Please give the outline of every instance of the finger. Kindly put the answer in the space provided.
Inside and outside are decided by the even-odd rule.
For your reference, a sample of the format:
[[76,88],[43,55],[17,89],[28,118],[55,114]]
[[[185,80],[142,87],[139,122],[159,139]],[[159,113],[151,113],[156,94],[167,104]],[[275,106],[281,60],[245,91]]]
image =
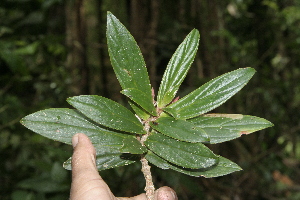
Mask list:
[[[162,187],[155,191],[155,195],[154,200],[178,200],[178,198],[175,192],[172,188],[165,186]],[[147,200],[145,193],[138,195],[134,197],[129,198],[123,197],[116,198],[119,200]]]
[[178,198],[174,190],[171,188],[167,186],[164,186],[155,191],[155,200],[178,200]]
[[95,198],[104,199],[108,199],[106,200],[114,199],[114,197],[107,185],[100,176],[96,167],[95,159],[96,153],[94,148],[90,140],[85,134],[80,133],[73,136],[72,141],[74,149],[72,159],[72,182],[70,198],[71,200],[82,199],[88,200],[89,199],[97,199]]

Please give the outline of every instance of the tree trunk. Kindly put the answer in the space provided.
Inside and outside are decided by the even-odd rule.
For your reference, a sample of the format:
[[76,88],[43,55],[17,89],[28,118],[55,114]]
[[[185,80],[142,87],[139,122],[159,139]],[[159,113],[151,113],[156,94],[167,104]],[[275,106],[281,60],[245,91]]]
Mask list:
[[217,32],[224,28],[224,24],[219,2],[214,0],[198,0],[198,7],[197,5],[198,10],[199,22],[199,28],[201,35],[200,46],[199,51],[201,55],[203,62],[204,68],[204,72],[207,77],[215,77],[223,70],[218,70],[224,62],[225,58],[224,59],[223,49],[225,49],[225,43],[223,37],[219,35],[216,35]]
[[94,94],[103,95],[105,86],[104,87],[106,80],[107,82],[105,73],[101,73],[104,67],[103,65],[101,53],[101,40],[105,38],[104,34],[106,29],[102,30],[101,31],[101,27],[106,27],[102,24],[100,24],[101,18],[101,7],[99,1],[95,0],[91,0],[87,1],[84,1],[84,6],[86,25],[86,60],[89,74],[88,75],[88,86],[89,94]]
[[136,40],[142,52],[147,66],[148,66],[148,70],[152,87],[157,91],[157,74],[156,49],[158,41],[157,38],[157,30],[159,19],[159,1],[157,0],[148,1],[142,0],[132,0],[130,8],[130,31]]
[[73,95],[85,94],[88,90],[88,78],[87,80],[88,71],[86,65],[85,39],[85,23],[83,11],[83,0],[68,0],[65,7],[66,23],[66,44],[68,48],[68,53],[67,57],[66,66],[68,68],[71,77],[70,92]]

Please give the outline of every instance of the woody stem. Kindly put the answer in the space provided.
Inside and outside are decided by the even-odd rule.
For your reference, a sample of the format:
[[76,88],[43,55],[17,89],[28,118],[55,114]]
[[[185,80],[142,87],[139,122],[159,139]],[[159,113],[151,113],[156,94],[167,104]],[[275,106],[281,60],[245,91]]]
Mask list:
[[[151,167],[145,157],[143,156],[140,161],[141,161],[142,165],[142,169],[141,170],[143,173],[144,177],[146,181],[145,191],[146,193],[147,200],[154,200],[154,194],[155,188],[153,182],[151,173],[150,169]],[[146,121],[144,127],[145,132],[146,130],[146,134],[142,136],[140,141],[143,146],[144,144],[144,140],[145,142],[150,133],[150,128],[149,121]]]
[[145,189],[147,200],[154,200],[154,193],[155,189],[152,179],[152,177],[150,169],[151,167],[149,165],[147,160],[143,157],[141,160],[142,165],[142,169],[141,171],[143,172],[145,180],[146,180],[146,184]]

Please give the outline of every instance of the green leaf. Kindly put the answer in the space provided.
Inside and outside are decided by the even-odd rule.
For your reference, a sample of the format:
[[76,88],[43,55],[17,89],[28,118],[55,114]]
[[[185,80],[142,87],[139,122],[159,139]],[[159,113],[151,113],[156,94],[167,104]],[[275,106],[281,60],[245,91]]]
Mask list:
[[183,167],[197,169],[202,168],[206,168],[214,165],[218,163],[218,157],[209,149],[201,143],[191,143],[179,141],[163,135],[159,133],[152,133],[147,139],[144,143],[148,148],[156,154],[168,161],[175,164]]
[[125,153],[138,154],[142,154],[146,152],[147,152],[147,148],[146,147],[141,145],[141,144],[136,138],[132,137],[129,137],[124,139],[122,149],[121,147],[120,152]]
[[[96,158],[96,164],[98,171],[122,166],[131,164],[135,162],[137,160],[135,159],[130,159],[130,157],[128,155],[124,154],[107,152],[103,153],[104,152],[98,153],[97,151]],[[71,165],[71,161],[72,157],[71,157],[66,161],[64,162],[63,167],[68,170],[70,170],[72,169]],[[128,158],[126,159],[123,158]]]
[[203,129],[207,133],[210,138],[210,143],[214,144],[219,143],[237,138],[245,134],[249,134],[256,131],[269,127],[273,126],[272,123],[262,118],[257,117],[238,114],[206,114],[204,115],[187,121],[194,123],[193,124],[196,126]]
[[191,123],[184,120],[176,120],[172,117],[161,117],[155,121],[150,123],[150,126],[157,131],[163,134],[178,140],[189,142],[209,142],[209,138],[208,136],[203,129],[197,127]]
[[183,98],[163,109],[177,119],[187,119],[195,117],[210,111],[224,103],[235,94],[243,87],[244,87],[249,80],[254,75],[255,71],[253,68],[242,68],[225,74],[218,77],[214,79],[203,85],[199,88],[187,95]]
[[169,169],[172,164],[166,160],[165,160],[162,158],[158,156],[151,151],[148,151],[146,155],[145,156],[146,160],[150,161],[149,162],[162,169]]
[[156,115],[156,111],[153,102],[151,88],[146,66],[140,50],[136,42],[132,36],[123,24],[112,14],[108,11],[107,18],[107,40],[109,53],[112,65],[118,79],[125,95],[135,102],[152,115]]
[[[97,165],[99,170],[130,164],[135,161],[124,159],[120,157],[124,154],[121,154],[120,150],[123,146],[123,141],[127,138],[133,138],[132,135],[123,134],[110,131],[99,127],[93,123],[82,114],[75,110],[64,108],[58,108],[56,109],[49,109],[36,112],[25,117],[20,121],[24,126],[37,133],[48,138],[68,144],[72,144],[72,137],[77,133],[84,133],[89,137],[95,148],[97,153]],[[66,169],[71,169],[70,160],[64,164]]]
[[237,164],[223,157],[219,156],[219,163],[215,166],[209,167],[211,168],[201,169],[196,169],[196,170],[178,167],[173,165],[170,168],[174,170],[188,175],[197,177],[201,176],[206,178],[210,178],[222,176],[238,171],[242,170]]
[[[35,191],[38,193],[58,193],[63,192],[69,189],[70,187],[69,185],[63,182],[60,182],[52,180],[48,173],[44,173],[39,176],[33,176],[27,179],[21,181],[14,187],[25,189],[32,192]],[[33,197],[25,199],[23,195],[23,197],[19,199],[23,199],[25,200],[38,199]]]
[[92,143],[97,146],[98,151],[102,150],[119,151],[123,144],[123,140],[128,137],[132,137],[132,135],[123,134],[114,132],[101,128],[93,123],[82,114],[75,110],[64,108],[53,108],[36,112],[25,117],[21,121],[22,124],[29,129],[39,134],[48,138],[68,144],[72,145],[72,137],[77,133],[84,133],[90,138]]
[[161,108],[165,106],[171,102],[175,96],[189,69],[195,57],[198,47],[200,35],[198,30],[194,29],[189,33],[185,39],[179,46],[173,55],[171,59],[168,64],[167,68],[164,74],[159,90],[157,98],[158,107]]
[[140,119],[141,120],[146,120],[151,116],[146,112],[144,111],[146,110],[144,110],[139,106],[133,102],[131,101],[129,101],[129,103],[131,107],[136,114]]
[[206,178],[210,178],[215,177],[222,176],[238,171],[242,170],[237,164],[221,156],[219,156],[219,160],[218,164],[207,168],[199,169],[195,169],[183,168],[175,165],[169,162],[149,151],[145,157],[149,162],[155,165],[160,168],[165,169],[172,169],[174,170],[188,175],[197,177],[202,176]]
[[197,177],[202,176],[206,178],[210,178],[227,175],[228,174],[238,171],[242,170],[242,168],[235,163],[223,157],[219,156],[219,162],[217,165],[210,168],[201,172],[201,170],[197,171],[197,170],[195,171],[182,168],[174,169],[173,167],[171,168],[182,173],[184,173],[188,175],[195,176]]
[[26,75],[27,77],[30,72],[24,61],[24,58],[14,50],[12,49],[15,49],[14,46],[13,42],[5,40],[0,40],[0,49],[1,49],[0,53],[0,57],[7,65],[11,71],[15,74],[19,74],[25,77]]
[[79,96],[72,97],[67,99],[68,103],[69,103],[89,118],[94,121],[104,126],[114,129],[133,133],[144,134],[145,132],[142,125],[137,118],[133,113],[123,106],[109,99],[102,97],[94,95],[83,95]]
[[[148,102],[149,95],[144,92],[135,88],[129,88],[121,91],[121,93],[125,95],[130,98],[133,97],[138,97],[138,100],[143,103]],[[143,108],[147,111],[149,111],[149,109],[152,109],[153,105],[153,99],[151,103],[152,104],[148,104],[140,105],[142,104],[138,102],[133,99],[132,100]],[[156,113],[150,112],[148,112],[152,114],[152,115],[156,115]],[[156,112],[155,110],[154,112]]]

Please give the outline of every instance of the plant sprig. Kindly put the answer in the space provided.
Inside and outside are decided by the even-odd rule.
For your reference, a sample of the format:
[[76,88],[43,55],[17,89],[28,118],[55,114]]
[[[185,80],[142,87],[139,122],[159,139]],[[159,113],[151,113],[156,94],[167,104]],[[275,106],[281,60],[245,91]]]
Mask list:
[[[262,118],[238,114],[206,114],[225,102],[245,86],[254,74],[255,70],[251,68],[241,68],[217,77],[180,99],[175,96],[194,59],[199,44],[200,34],[196,29],[192,30],[179,46],[168,64],[161,83],[156,101],[154,91],[151,87],[145,62],[137,43],[123,24],[112,14],[108,11],[107,18],[107,39],[109,54],[114,71],[122,88],[121,93],[127,96],[134,113],[118,103],[104,97],[93,95],[84,95],[71,97],[66,101],[76,109],[58,108],[48,109],[36,112],[25,117],[21,120],[22,124],[31,130],[48,138],[69,144],[73,135],[80,132],[86,134],[91,140],[96,149],[96,162],[98,170],[102,170],[131,164],[139,160],[142,162],[142,168],[146,181],[146,193],[148,200],[153,199],[154,187],[148,162],[162,169],[171,169],[191,176],[211,178],[225,175],[242,169],[237,164],[212,152],[205,144],[214,144],[231,140],[250,133],[272,126],[272,123]],[[64,164],[65,169],[71,169],[71,157]]]

